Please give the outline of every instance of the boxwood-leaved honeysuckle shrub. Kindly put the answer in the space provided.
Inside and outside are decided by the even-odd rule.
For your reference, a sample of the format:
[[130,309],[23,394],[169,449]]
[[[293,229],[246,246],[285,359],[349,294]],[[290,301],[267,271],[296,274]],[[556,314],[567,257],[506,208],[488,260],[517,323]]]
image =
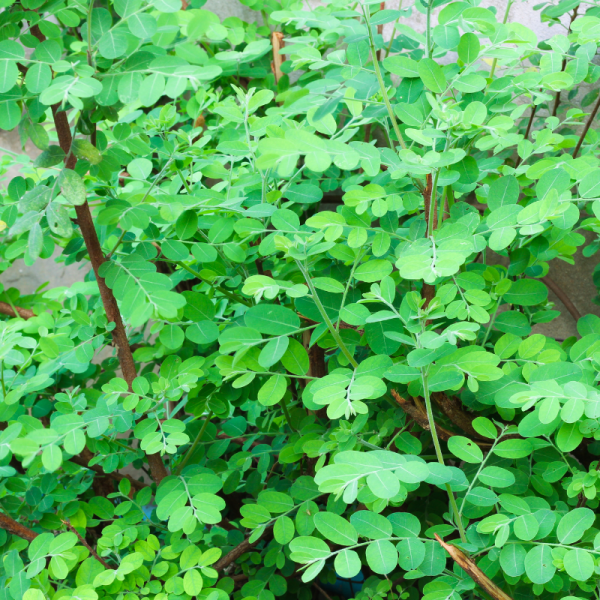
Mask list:
[[[3,3],[0,48],[0,125],[38,146],[40,154],[6,185],[2,206],[2,269],[21,257],[29,266],[54,254],[67,265],[82,264],[80,283],[23,296],[15,288],[2,291],[0,307],[0,599],[21,600],[206,600],[340,597],[406,599],[597,599],[600,570],[600,527],[595,527],[600,429],[600,316],[581,316],[551,278],[556,264],[574,264],[578,247],[591,257],[600,245],[600,179],[596,119],[600,68],[594,62],[600,37],[600,7],[574,0],[539,5],[540,21],[563,29],[542,43],[526,25],[511,21],[511,1],[500,14],[471,2],[420,2],[397,11],[376,3],[335,0],[317,8],[291,2],[244,2],[258,12],[258,24],[216,17],[197,1],[98,0],[89,4],[23,0]],[[562,316],[547,297],[551,286],[577,320],[578,337],[557,341],[533,330]],[[421,35],[404,18],[425,12],[426,30]],[[393,23],[392,40],[383,40],[381,25]]]

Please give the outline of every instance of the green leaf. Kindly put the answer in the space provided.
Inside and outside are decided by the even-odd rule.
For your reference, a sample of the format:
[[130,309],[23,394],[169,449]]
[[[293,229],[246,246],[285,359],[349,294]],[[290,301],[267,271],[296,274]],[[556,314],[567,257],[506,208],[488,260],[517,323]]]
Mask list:
[[194,324],[187,328],[185,334],[188,339],[198,344],[209,344],[217,340],[220,332],[217,324],[211,321],[201,321]]
[[448,447],[449,451],[460,459],[468,463],[477,464],[483,460],[483,454],[481,450],[474,442],[463,436],[452,436],[448,441]]
[[16,62],[7,60],[0,60],[0,93],[8,92],[16,83],[19,73]]
[[52,80],[52,73],[50,68],[47,64],[37,63],[29,66],[25,79],[25,83],[29,92],[34,94],[42,92],[45,88],[49,86]]
[[61,163],[64,159],[66,155],[64,151],[58,146],[53,145],[39,155],[34,162],[34,166],[38,168],[48,168],[56,165]]
[[381,280],[392,272],[392,264],[388,261],[380,259],[374,259],[362,264],[355,270],[354,275],[357,280],[370,283],[376,282]]
[[292,202],[302,204],[313,204],[319,202],[323,197],[323,193],[319,187],[315,185],[306,183],[293,185],[285,192],[284,197]]
[[400,490],[400,484],[398,478],[391,471],[379,471],[369,475],[367,478],[367,484],[372,493],[378,498],[387,499],[392,498],[398,494]]
[[434,60],[428,58],[422,58],[419,62],[417,67],[419,76],[427,88],[434,93],[441,93],[445,91],[447,84],[445,76],[441,68]]
[[284,545],[290,543],[294,536],[295,530],[294,523],[290,517],[286,516],[280,516],[275,522],[274,529],[273,531],[275,540],[280,544]]
[[[18,125],[21,120],[21,107],[15,102],[5,101],[0,104],[0,129],[7,131],[11,130]],[[32,142],[39,148],[45,150],[48,146],[48,136],[46,131],[40,126],[35,125],[30,128],[29,133]]]
[[392,524],[394,535],[400,537],[417,537],[421,530],[421,524],[418,518],[413,514],[405,512],[396,512],[389,515],[388,519]]
[[61,466],[62,462],[62,451],[57,445],[51,445],[46,447],[42,453],[42,463],[48,472],[54,472]]
[[160,341],[170,350],[174,350],[181,347],[185,339],[185,335],[183,331],[179,326],[175,325],[168,325],[162,329],[159,336]]
[[71,150],[76,157],[87,161],[93,165],[99,164],[102,160],[102,156],[98,149],[89,142],[89,141],[81,139],[73,139]]
[[389,72],[404,78],[413,78],[420,77],[420,74],[417,62],[405,56],[397,55],[386,57],[383,61],[383,65]]
[[532,548],[527,554],[524,561],[525,571],[530,580],[535,584],[544,584],[550,581],[556,572],[556,568],[553,564],[553,560],[551,548],[545,545],[539,545]]
[[335,570],[339,577],[351,579],[360,573],[361,569],[361,561],[359,556],[355,551],[346,549],[337,554],[334,563]]
[[556,436],[556,443],[559,449],[564,452],[571,452],[577,448],[581,443],[583,439],[583,436],[579,428],[578,423],[564,423],[560,428]]
[[532,453],[533,448],[531,444],[528,440],[515,439],[511,439],[500,442],[494,447],[494,453],[500,457],[513,459],[522,458],[528,456]]
[[461,36],[457,50],[458,56],[463,63],[470,64],[476,60],[480,51],[480,43],[478,37],[473,33],[466,33]]
[[305,375],[308,373],[310,366],[309,357],[307,352],[303,345],[293,338],[289,338],[289,343],[287,348],[281,359],[281,362],[286,369],[291,373],[297,375]]
[[595,564],[593,556],[588,552],[582,549],[570,549],[565,555],[563,559],[564,567],[569,576],[578,581],[585,581],[592,577],[595,571]]
[[419,568],[422,573],[427,576],[436,576],[443,572],[446,565],[446,554],[444,550],[437,541],[427,541],[425,544],[425,556]]
[[258,358],[258,361],[261,366],[268,369],[269,368],[278,362],[288,349],[289,343],[289,337],[278,337],[270,340],[263,348]]
[[286,335],[295,332],[300,326],[300,319],[293,311],[286,307],[274,304],[266,304],[262,303],[247,310],[244,319],[247,326],[252,328],[262,333],[273,335]]
[[398,552],[392,542],[385,540],[377,540],[368,545],[366,551],[366,559],[369,566],[375,573],[382,575],[386,575],[395,569],[398,563]]
[[392,533],[392,525],[389,520],[382,516],[369,511],[364,510],[353,513],[350,518],[350,522],[355,528],[359,535],[371,539],[380,539],[390,537]]
[[76,206],[84,204],[87,198],[87,194],[84,182],[80,175],[75,170],[66,169],[61,173],[60,182],[61,192],[67,201]]
[[525,559],[527,552],[521,544],[515,543],[511,544],[507,544],[502,548],[499,559],[501,568],[509,577],[518,577],[524,573],[525,573]]
[[344,518],[333,513],[325,512],[318,512],[314,518],[314,522],[317,529],[324,537],[336,544],[347,546],[356,544],[358,539],[358,534],[355,528]]
[[513,524],[514,532],[517,538],[526,541],[534,539],[538,533],[539,525],[535,517],[531,514],[526,514],[518,517]]
[[558,525],[557,530],[557,537],[562,544],[570,545],[580,540],[585,532],[594,524],[595,518],[594,512],[590,509],[586,507],[581,507],[573,510],[563,516]]
[[[487,201],[489,208],[494,211],[502,207],[516,204],[518,202],[519,192],[519,185],[515,177],[511,175],[507,175],[494,180],[490,186]],[[467,35],[474,35],[472,34],[464,34]]]
[[191,569],[185,572],[183,579],[183,586],[185,593],[191,596],[197,595],[201,592],[203,585],[203,579],[201,573],[199,569]]
[[472,425],[476,432],[480,434],[481,436],[492,439],[496,439],[498,436],[498,431],[496,427],[491,420],[485,417],[477,417],[473,420]]
[[126,32],[122,29],[112,29],[106,32],[99,41],[98,45],[98,49],[100,53],[104,58],[113,59],[123,56],[127,50],[128,44],[128,37]]
[[282,375],[274,375],[268,379],[266,383],[262,386],[258,392],[258,401],[264,406],[272,406],[278,403],[283,397],[287,389],[287,379]]
[[316,559],[326,559],[331,553],[328,546],[325,541],[318,538],[307,536],[302,536],[292,540],[289,545],[291,553],[292,560],[302,563],[310,562]]
[[503,299],[508,303],[523,306],[532,306],[546,302],[548,295],[548,291],[544,283],[538,280],[528,279],[520,279],[513,283],[509,291],[504,295]]
[[422,563],[425,558],[425,544],[420,540],[416,538],[410,538],[402,540],[398,543],[397,548],[399,555],[399,566],[406,571],[417,569]]
[[491,487],[502,488],[509,487],[515,483],[515,477],[511,472],[503,468],[494,466],[486,466],[480,473],[479,478],[480,482]]

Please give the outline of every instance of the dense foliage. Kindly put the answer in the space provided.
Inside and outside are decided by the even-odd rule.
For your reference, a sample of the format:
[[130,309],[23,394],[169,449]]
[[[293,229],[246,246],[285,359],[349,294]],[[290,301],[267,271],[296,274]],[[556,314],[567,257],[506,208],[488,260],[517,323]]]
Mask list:
[[[0,126],[40,149],[34,161],[4,156],[3,170],[21,161],[21,174],[6,182],[2,197],[2,270],[21,257],[30,266],[51,256],[64,265],[82,264],[80,283],[27,296],[5,289],[0,296],[0,599],[204,600],[345,597],[362,599],[599,598],[600,524],[596,522],[600,448],[600,317],[589,314],[578,319],[579,336],[560,341],[533,331],[561,316],[547,296],[558,261],[573,264],[579,247],[589,257],[600,249],[600,137],[592,125],[598,109],[600,7],[575,0],[537,5],[541,23],[562,24],[564,32],[541,42],[525,24],[510,21],[511,0],[503,14],[464,1],[424,0],[398,11],[378,2],[333,0],[315,9],[291,0],[244,0],[259,15],[257,24],[218,16],[202,8],[203,0],[95,0],[3,0],[0,15]],[[427,31],[418,33],[405,18],[424,13]],[[391,41],[381,35],[386,23],[394,24]]]

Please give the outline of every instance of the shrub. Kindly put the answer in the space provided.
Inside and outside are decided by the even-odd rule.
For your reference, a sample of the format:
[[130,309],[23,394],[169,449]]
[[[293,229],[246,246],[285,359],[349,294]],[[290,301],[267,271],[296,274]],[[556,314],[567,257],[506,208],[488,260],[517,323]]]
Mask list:
[[[42,152],[6,185],[2,206],[4,269],[21,256],[28,266],[45,257],[84,267],[80,283],[21,296],[16,289],[3,290],[0,329],[0,489],[1,599],[211,600],[331,597],[382,598],[596,598],[600,563],[600,527],[595,527],[600,429],[600,317],[581,316],[550,277],[558,261],[574,264],[577,248],[593,256],[600,227],[598,135],[592,125],[600,104],[596,83],[600,69],[593,61],[600,41],[600,8],[573,0],[538,6],[542,23],[566,23],[565,32],[540,43],[528,26],[510,20],[510,0],[503,15],[467,2],[430,1],[404,10],[388,10],[383,3],[335,1],[310,10],[298,3],[257,0],[246,4],[261,13],[262,25],[229,18],[221,21],[197,0],[120,0],[85,3],[26,0],[4,3],[0,49],[0,127],[15,129]],[[577,320],[579,336],[559,341],[534,329],[561,316],[547,296],[550,285]],[[399,20],[418,11],[427,15],[424,35]],[[394,22],[392,41],[383,41],[381,26]]]

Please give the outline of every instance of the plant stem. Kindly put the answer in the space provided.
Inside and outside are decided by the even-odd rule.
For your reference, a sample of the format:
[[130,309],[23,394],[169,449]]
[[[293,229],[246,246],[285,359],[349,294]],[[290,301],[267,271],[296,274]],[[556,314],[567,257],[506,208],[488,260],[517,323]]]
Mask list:
[[128,231],[124,229],[121,234],[119,238],[115,244],[112,250],[106,255],[106,259],[109,260],[118,248],[122,242],[127,232]]
[[87,33],[87,61],[89,66],[96,67],[93,63],[92,50],[92,29],[91,25],[92,21],[92,13],[95,1],[96,0],[89,0],[90,2],[88,10],[87,21],[87,27],[86,25]]
[[581,134],[577,144],[573,153],[573,158],[576,158],[578,154],[583,142],[600,106],[600,94],[587,121]]
[[191,274],[201,281],[209,285],[220,292],[224,295],[231,300],[245,305],[249,307],[253,305],[248,301],[234,293],[230,292],[224,288],[219,285],[214,284],[209,281],[205,279],[196,271],[184,263],[180,261],[173,261],[168,259],[164,262],[169,262],[177,265]]
[[358,252],[349,275],[347,284],[344,290],[340,307],[340,313],[337,320],[335,329],[339,331],[339,327],[341,322],[341,312],[344,307],[347,296],[351,283],[354,273],[360,261],[366,252],[366,250]]
[[[398,17],[394,23],[394,24],[390,41],[386,49],[385,57],[387,58],[389,55],[395,38],[394,35],[395,26],[398,24],[400,17]],[[400,4],[399,5],[398,10],[401,10],[402,2],[402,0],[400,0]]]
[[[111,334],[117,348],[117,354],[122,373],[130,391],[132,391],[132,384],[137,375],[136,369],[126,332],[115,296],[98,271],[106,260],[101,247],[87,200],[83,204],[75,206],[78,224],[92,265],[107,319],[116,325]],[[65,168],[75,170],[77,159],[72,151],[72,143],[73,139],[67,117],[66,112],[60,110],[60,104],[56,104],[51,107],[60,148],[65,152]],[[146,455],[153,479],[158,486],[168,473],[159,453]],[[46,41],[45,37],[36,24],[30,32],[41,42]]]
[[363,7],[363,12],[366,21],[372,58],[376,76],[378,81],[385,105],[395,133],[396,133],[399,143],[403,149],[406,149],[406,145],[400,132],[398,124],[390,102],[387,93],[385,85],[379,66],[369,19]]
[[484,338],[482,342],[481,347],[484,348],[488,338],[490,334],[496,318],[499,307],[499,305],[498,305],[495,312],[491,319],[486,331]]
[[437,217],[437,184],[439,176],[439,171],[438,169],[432,179],[432,185],[430,193],[430,198],[429,221],[427,230],[430,236],[433,234],[441,221],[441,217]]
[[[510,9],[514,0],[508,0],[507,3],[504,16],[502,23],[505,25],[508,19]],[[497,64],[497,58],[494,58],[491,67],[489,77],[490,79],[493,78]]]
[[425,54],[426,58],[431,58],[431,50],[432,52],[431,43],[431,16],[432,4],[433,0],[429,0],[427,4],[426,19],[426,43]]
[[297,431],[292,424],[291,417],[289,413],[289,412],[285,398],[282,398],[281,402],[282,410],[288,425],[293,432]]
[[183,174],[180,169],[176,168],[177,172],[188,194],[192,195],[192,191],[183,175]]
[[328,315],[319,298],[316,290],[308,273],[298,261],[296,261],[298,266],[304,277],[308,287],[311,291],[312,297],[331,334],[341,351],[348,360],[355,370],[358,366],[358,364],[344,343]]
[[439,216],[438,218],[440,224],[444,221],[445,217],[447,201],[448,193],[448,188],[451,186],[445,186],[442,194],[440,210]]
[[[437,433],[432,407],[430,395],[428,387],[427,376],[422,369],[421,373],[424,391],[425,405],[431,433],[435,449],[438,460],[441,465],[445,465],[443,455]],[[458,527],[460,538],[463,543],[467,542],[465,531],[454,495],[450,485],[446,483],[446,488],[449,498],[456,526]]]
[[[530,115],[524,136],[524,140],[528,140],[532,126],[533,122],[537,109],[537,105],[532,104],[531,114]],[[515,167],[516,168],[521,164],[522,160],[520,156],[517,159]],[[533,97],[532,100],[533,102]]]
[[203,425],[191,446],[186,453],[183,459],[176,469],[174,474],[179,475],[189,461],[195,450],[199,442],[204,434],[211,419],[213,415],[213,411],[210,411]]

